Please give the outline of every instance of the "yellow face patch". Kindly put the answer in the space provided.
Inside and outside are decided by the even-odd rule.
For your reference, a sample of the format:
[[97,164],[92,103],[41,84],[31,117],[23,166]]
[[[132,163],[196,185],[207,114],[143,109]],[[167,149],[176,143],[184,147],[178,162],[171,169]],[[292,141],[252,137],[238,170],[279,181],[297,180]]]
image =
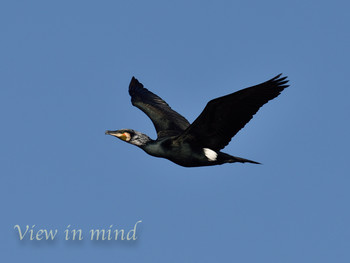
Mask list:
[[116,134],[116,138],[117,137],[124,141],[128,141],[126,142],[130,141],[131,137],[129,133],[125,132],[124,133]]

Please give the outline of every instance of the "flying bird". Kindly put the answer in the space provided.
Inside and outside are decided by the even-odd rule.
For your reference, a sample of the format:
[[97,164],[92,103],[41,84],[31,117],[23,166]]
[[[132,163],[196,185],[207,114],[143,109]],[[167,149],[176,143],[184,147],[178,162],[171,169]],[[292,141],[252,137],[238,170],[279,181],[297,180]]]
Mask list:
[[147,89],[133,76],[129,86],[129,92],[132,104],[144,112],[152,121],[157,133],[157,138],[155,141],[145,134],[131,129],[124,129],[112,131],[107,130],[105,134],[114,136],[126,142],[137,146],[152,156],[165,158],[181,166],[188,167],[208,166],[234,162],[261,164],[254,161],[230,155],[221,151],[239,131],[250,121],[255,113],[265,104],[269,101],[275,98],[287,87],[287,77],[282,77],[281,74],[261,84],[240,90],[231,94],[214,99],[208,102],[205,108],[195,121],[191,124],[181,115],[175,111],[161,98]]

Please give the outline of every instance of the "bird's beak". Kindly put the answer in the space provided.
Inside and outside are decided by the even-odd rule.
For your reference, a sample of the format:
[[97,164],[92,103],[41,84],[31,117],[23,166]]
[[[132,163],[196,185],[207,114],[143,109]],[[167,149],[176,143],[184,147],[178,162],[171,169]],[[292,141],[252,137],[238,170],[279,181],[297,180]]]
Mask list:
[[105,133],[105,135],[113,135],[113,131],[106,130]]
[[122,133],[118,131],[110,131],[108,130],[104,133],[107,135],[111,135],[116,137],[124,141],[129,141],[130,139],[130,134],[125,132],[123,133]]

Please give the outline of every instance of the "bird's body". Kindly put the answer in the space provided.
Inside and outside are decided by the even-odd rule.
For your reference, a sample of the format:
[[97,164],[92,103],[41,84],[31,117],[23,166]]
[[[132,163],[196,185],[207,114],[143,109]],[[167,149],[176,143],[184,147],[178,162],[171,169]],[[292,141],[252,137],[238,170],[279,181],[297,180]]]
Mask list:
[[228,144],[231,139],[253,116],[257,112],[259,108],[270,100],[278,96],[283,89],[288,87],[286,77],[282,78],[278,76],[266,82],[213,100],[209,102],[203,111],[191,125],[183,116],[172,110],[166,102],[156,95],[144,88],[142,84],[133,77],[129,87],[129,93],[131,97],[132,104],[140,109],[150,117],[157,131],[158,136],[157,140],[153,140],[146,135],[130,129],[126,129],[113,131],[106,131],[106,134],[115,136],[129,143],[136,145],[152,156],[165,158],[179,165],[186,167],[192,167],[216,165],[226,163],[243,162],[260,163],[246,159],[229,155],[220,151]]
[[[158,140],[154,140],[144,145],[140,146],[145,152],[153,156],[165,158],[179,165],[186,167],[193,167],[214,165],[221,164],[228,162],[235,162],[245,160],[241,158],[234,157],[219,151],[217,152],[208,148],[196,147],[187,142],[179,144],[174,143],[176,140],[177,136],[167,138]],[[248,162],[257,163],[257,162],[246,160]]]

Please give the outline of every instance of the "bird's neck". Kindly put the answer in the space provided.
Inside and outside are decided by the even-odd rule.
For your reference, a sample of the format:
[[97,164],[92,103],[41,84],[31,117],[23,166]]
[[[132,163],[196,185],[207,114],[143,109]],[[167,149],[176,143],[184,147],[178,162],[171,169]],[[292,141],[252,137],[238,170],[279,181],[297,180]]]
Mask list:
[[148,136],[147,135],[140,132],[135,132],[135,134],[131,141],[129,142],[143,149],[150,143],[154,141]]
[[136,146],[138,146],[139,147],[147,153],[153,156],[159,156],[160,146],[160,142],[155,140],[153,140],[146,135],[144,136],[147,136],[143,138],[143,143]]

